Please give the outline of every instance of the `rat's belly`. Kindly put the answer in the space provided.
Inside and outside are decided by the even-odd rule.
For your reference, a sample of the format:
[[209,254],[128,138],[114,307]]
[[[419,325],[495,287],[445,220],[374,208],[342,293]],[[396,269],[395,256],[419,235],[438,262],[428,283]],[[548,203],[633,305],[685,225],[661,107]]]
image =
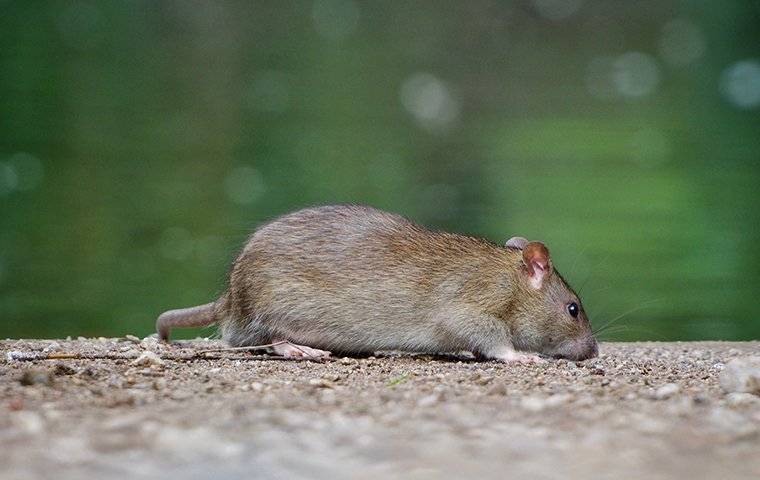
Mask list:
[[[291,291],[287,298],[280,302],[274,299],[265,313],[260,311],[257,320],[261,322],[277,336],[281,336],[295,342],[321,349],[348,352],[370,352],[383,349],[428,352],[458,351],[468,349],[468,342],[451,329],[447,320],[464,317],[467,313],[455,308],[443,309],[429,306],[431,299],[421,298],[407,292],[400,292],[396,295],[363,295],[345,291],[328,294],[321,292],[317,295]],[[302,293],[298,302],[290,301],[293,293]]]

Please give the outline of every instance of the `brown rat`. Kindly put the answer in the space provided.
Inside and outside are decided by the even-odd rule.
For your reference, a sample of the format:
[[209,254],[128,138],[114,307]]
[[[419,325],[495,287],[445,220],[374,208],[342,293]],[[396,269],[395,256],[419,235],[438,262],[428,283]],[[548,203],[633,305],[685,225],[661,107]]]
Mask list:
[[346,353],[364,353],[387,349],[421,352],[447,352],[469,350],[482,357],[507,361],[535,362],[539,358],[529,352],[580,360],[597,356],[597,344],[579,298],[554,268],[546,246],[514,236],[504,247],[479,238],[428,230],[400,216],[364,206],[339,205],[309,208],[283,216],[257,228],[231,267],[228,290],[217,301],[196,307],[165,312],[156,320],[160,338],[166,341],[171,327],[219,324],[223,339],[235,347],[276,343],[275,352],[288,356],[326,356],[331,351]]

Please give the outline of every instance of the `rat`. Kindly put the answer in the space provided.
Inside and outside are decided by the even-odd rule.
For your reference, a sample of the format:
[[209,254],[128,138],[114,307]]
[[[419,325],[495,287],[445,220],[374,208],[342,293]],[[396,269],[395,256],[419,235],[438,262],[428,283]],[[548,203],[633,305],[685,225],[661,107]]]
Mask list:
[[515,236],[502,245],[475,237],[426,229],[402,216],[361,205],[334,205],[308,208],[281,216],[257,228],[233,263],[229,275],[228,290],[215,301],[195,307],[167,311],[158,317],[156,325],[160,340],[167,341],[171,327],[219,325],[222,339],[232,346],[271,345],[276,354],[288,357],[324,358],[334,354],[369,354],[380,349],[434,353],[470,351],[479,358],[526,363],[543,361],[540,356],[581,360],[596,357],[599,349],[580,299],[554,267],[547,247],[542,243]]

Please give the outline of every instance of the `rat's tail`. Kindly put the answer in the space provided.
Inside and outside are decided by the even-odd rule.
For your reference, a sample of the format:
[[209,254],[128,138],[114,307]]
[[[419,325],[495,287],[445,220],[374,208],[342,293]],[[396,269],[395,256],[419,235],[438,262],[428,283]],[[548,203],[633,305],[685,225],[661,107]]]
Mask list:
[[161,341],[168,341],[170,330],[175,327],[198,327],[211,325],[216,323],[215,308],[215,301],[207,304],[182,309],[170,310],[163,313],[159,316],[156,322],[156,330]]

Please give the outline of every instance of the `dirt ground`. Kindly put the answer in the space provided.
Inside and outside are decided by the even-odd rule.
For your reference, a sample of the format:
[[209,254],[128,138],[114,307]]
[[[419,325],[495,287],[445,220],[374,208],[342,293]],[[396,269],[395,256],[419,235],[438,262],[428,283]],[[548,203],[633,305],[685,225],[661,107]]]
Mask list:
[[[229,478],[303,479],[398,478],[515,478],[548,479],[577,477],[671,479],[760,478],[760,396],[723,392],[717,378],[728,360],[760,354],[760,343],[602,343],[600,357],[586,362],[549,361],[538,365],[512,365],[477,361],[465,356],[438,357],[385,354],[360,359],[346,358],[328,362],[285,361],[239,352],[199,354],[200,350],[221,347],[218,342],[201,340],[165,346],[152,339],[123,338],[44,341],[7,340],[0,343],[0,479]],[[7,360],[11,351],[64,357],[68,354],[111,358],[26,360]]]

